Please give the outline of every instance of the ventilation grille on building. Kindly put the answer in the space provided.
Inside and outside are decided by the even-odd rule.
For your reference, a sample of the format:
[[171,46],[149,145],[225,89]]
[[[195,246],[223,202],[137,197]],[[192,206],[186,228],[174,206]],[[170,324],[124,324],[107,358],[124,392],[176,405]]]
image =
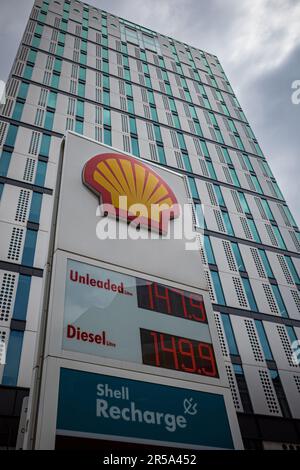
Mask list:
[[284,277],[289,285],[294,285],[294,282],[289,270],[286,262],[283,255],[277,255],[277,258],[280,265],[282,269]]
[[28,182],[32,182],[34,177],[35,168],[36,162],[35,160],[31,158],[27,158],[26,161],[23,177],[23,180]]
[[28,153],[32,155],[37,156],[39,151],[39,146],[41,137],[41,133],[37,132],[38,131],[33,131],[31,137],[31,139]]
[[245,238],[249,240],[253,240],[253,237],[248,224],[247,218],[243,217],[240,217],[240,221],[242,226]]
[[233,255],[230,242],[223,240],[222,239],[222,243],[227,261],[229,270],[232,271],[237,272],[238,270],[235,259]]
[[211,205],[214,206],[219,206],[218,202],[216,198],[213,186],[211,183],[206,183],[206,186],[210,201]]
[[205,278],[207,286],[208,289],[211,302],[216,303],[216,299],[213,287],[210,276],[210,273],[206,270],[204,271],[205,277]]
[[21,189],[20,192],[18,200],[16,213],[15,216],[15,221],[25,223],[27,217],[29,202],[30,195],[30,191]]
[[300,365],[298,365],[294,364],[293,359],[293,350],[292,350],[290,341],[288,335],[284,326],[280,325],[276,325],[277,330],[282,344],[283,349],[285,353],[288,363],[291,367],[295,367],[299,368],[300,366]]
[[0,294],[0,322],[6,323],[10,320],[11,316],[12,308],[12,304],[13,298],[16,279],[16,275],[9,273],[4,273],[1,285]]
[[215,217],[215,218],[217,225],[219,231],[223,233],[226,233],[226,230],[224,225],[222,216],[220,211],[216,209],[213,210]]
[[269,237],[270,241],[273,246],[278,247],[278,243],[273,231],[272,226],[268,224],[265,224],[265,227]]
[[6,137],[7,132],[8,124],[2,121],[0,123],[0,146],[2,146],[4,144]]
[[3,330],[0,329],[0,365],[5,363],[6,353],[7,334],[7,331]]
[[24,231],[23,229],[14,227],[12,230],[12,233],[9,245],[7,259],[13,261],[19,261],[21,253],[21,249]]
[[262,385],[266,400],[269,411],[272,414],[276,414],[276,415],[280,414],[280,411],[274,390],[268,372],[265,370],[261,369],[259,370],[259,374],[260,380]]
[[267,276],[264,268],[260,257],[256,248],[250,248],[250,249],[255,266],[257,271],[260,278],[267,278]]
[[248,319],[245,319],[244,321],[249,340],[252,350],[254,358],[256,362],[264,362],[264,357],[262,353],[261,347],[258,339],[254,325],[252,320]]
[[262,283],[264,284],[262,284],[266,299],[271,312],[275,314],[277,314],[279,313],[278,308],[271,289],[270,285]]
[[231,365],[226,363],[225,366],[226,371],[229,384],[233,401],[236,411],[241,412],[243,412],[243,407],[241,401],[240,396],[233,369]]
[[232,278],[235,290],[240,307],[247,308],[249,308],[248,304],[244,291],[240,278],[234,277]]
[[229,352],[225,338],[224,331],[223,333],[223,328],[220,316],[220,314],[215,312],[214,315],[216,327],[219,339],[221,349],[223,357],[229,358]]
[[296,307],[298,312],[300,312],[300,296],[298,291],[294,290],[290,290],[292,296],[294,300],[295,304]]

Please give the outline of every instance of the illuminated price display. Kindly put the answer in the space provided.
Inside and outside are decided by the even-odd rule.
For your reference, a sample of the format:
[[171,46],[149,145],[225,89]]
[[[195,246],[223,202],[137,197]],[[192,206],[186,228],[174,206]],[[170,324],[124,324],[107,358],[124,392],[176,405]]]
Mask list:
[[189,292],[180,289],[169,287],[153,282],[149,282],[136,278],[137,288],[138,307],[141,308],[173,316],[179,317],[196,322],[207,323],[207,319],[206,312],[202,295]]
[[150,330],[140,329],[141,342],[143,363],[147,365],[175,370],[183,372],[217,378],[219,377],[213,348],[211,344],[190,339]]

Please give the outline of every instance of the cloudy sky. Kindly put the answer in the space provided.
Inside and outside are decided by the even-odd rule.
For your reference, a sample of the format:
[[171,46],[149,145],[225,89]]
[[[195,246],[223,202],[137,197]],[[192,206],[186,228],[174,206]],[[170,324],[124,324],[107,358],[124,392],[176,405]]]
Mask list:
[[[86,2],[110,12],[217,55],[220,60],[264,152],[268,158],[275,176],[299,224],[300,224],[300,105],[291,104],[292,83],[300,78],[300,0],[152,0],[148,2],[140,0],[86,0]],[[0,79],[6,80],[34,0],[0,0],[1,11],[0,22]]]

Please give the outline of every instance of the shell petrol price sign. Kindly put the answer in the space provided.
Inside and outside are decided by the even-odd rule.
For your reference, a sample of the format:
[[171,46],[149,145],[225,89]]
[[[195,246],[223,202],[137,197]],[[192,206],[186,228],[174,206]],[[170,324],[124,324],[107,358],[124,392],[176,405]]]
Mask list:
[[[52,234],[42,311],[44,315],[39,334],[39,347],[35,368],[38,372],[30,401],[30,424],[25,439],[25,448],[32,446],[37,449],[53,449],[66,436],[74,441],[90,439],[162,444],[198,448],[242,448],[241,439],[219,344],[199,249],[187,250],[188,235],[183,231],[181,236],[170,236],[182,222],[182,207],[191,205],[184,176],[152,163],[69,132],[66,138],[60,163]],[[194,221],[191,213],[184,221],[188,228],[194,229]],[[99,224],[105,227],[109,236],[99,238]],[[127,238],[115,236],[120,228],[127,230]],[[201,411],[198,416],[192,414],[196,408]]]

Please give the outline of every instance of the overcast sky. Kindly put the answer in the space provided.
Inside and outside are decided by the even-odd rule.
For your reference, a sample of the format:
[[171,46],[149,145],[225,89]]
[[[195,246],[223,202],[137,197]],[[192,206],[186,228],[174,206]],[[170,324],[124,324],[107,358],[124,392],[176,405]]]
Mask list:
[[[291,104],[292,82],[300,79],[300,0],[151,0],[146,2],[142,0],[89,0],[85,2],[105,10],[217,55],[266,156],[288,203],[299,225],[300,223],[300,164],[300,105]],[[34,0],[0,0],[0,79],[6,81]]]

